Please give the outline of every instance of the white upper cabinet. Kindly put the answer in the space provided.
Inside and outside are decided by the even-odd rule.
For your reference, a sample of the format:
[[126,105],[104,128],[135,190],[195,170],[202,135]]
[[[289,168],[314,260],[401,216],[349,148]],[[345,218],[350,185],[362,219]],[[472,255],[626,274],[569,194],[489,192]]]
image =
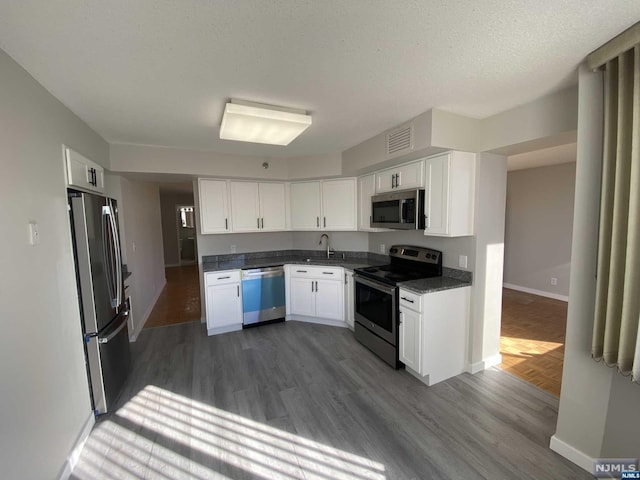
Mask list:
[[358,187],[357,191],[358,199],[358,210],[357,214],[358,218],[358,230],[363,231],[370,231],[374,232],[389,231],[388,229],[376,228],[371,228],[372,211],[371,198],[376,192],[376,175],[372,173],[358,178]]
[[286,196],[284,183],[269,183],[241,182],[231,181],[230,185],[233,232],[240,232],[277,231],[286,229]]
[[322,225],[323,229],[332,231],[341,230],[354,230],[357,228],[356,221],[356,178],[347,178],[349,179],[327,180],[322,182]]
[[311,182],[300,182],[292,183],[290,187],[291,230],[321,230],[321,181],[313,181]]
[[67,176],[67,186],[74,187],[95,192],[104,193],[104,169],[99,165],[76,152],[68,147],[64,147],[65,164]]
[[376,193],[388,192],[395,190],[403,190],[415,188],[422,188],[424,185],[424,160],[409,163],[381,171],[375,173],[376,189]]
[[425,235],[450,236],[464,236],[473,235],[475,182],[475,154],[466,152],[453,151],[425,159],[425,214],[426,218]]
[[354,178],[304,182],[295,182],[291,184],[290,192],[291,230],[356,230],[356,183]]
[[252,232],[260,230],[260,222],[259,187],[258,183],[248,182],[236,182],[232,181],[230,184],[230,192],[233,232]]
[[199,187],[201,230],[201,234],[220,233],[230,233],[228,192],[228,181],[224,180],[204,179],[199,179],[198,183]]
[[279,231],[287,229],[286,214],[286,191],[284,183],[259,183],[260,208],[261,230],[268,231]]

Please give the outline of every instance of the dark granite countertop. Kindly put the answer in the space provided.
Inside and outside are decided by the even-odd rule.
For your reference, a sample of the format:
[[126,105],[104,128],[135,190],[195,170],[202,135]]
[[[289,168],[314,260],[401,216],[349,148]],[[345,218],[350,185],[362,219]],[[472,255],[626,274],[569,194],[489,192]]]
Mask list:
[[[290,264],[317,266],[334,266],[352,270],[371,266],[389,264],[389,256],[365,252],[338,252],[330,259],[324,258],[324,252],[315,250],[282,250],[284,251],[262,252],[239,254],[215,255],[203,257],[203,272],[227,270],[257,268]],[[438,277],[401,282],[400,287],[419,294],[427,293],[472,285],[472,272],[443,267],[443,277]]]
[[203,257],[203,272],[237,269],[246,269],[293,264],[316,266],[333,266],[345,268],[350,270],[389,263],[387,256],[362,252],[336,252],[332,259],[327,259],[322,256],[318,255],[319,251],[310,251],[300,250],[296,251],[268,252],[261,252],[246,254],[235,254]]

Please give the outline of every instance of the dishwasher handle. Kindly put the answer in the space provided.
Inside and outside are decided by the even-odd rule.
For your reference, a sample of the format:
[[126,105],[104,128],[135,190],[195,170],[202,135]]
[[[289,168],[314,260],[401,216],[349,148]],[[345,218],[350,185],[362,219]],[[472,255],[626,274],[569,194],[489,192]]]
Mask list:
[[246,270],[242,270],[242,279],[261,278],[267,278],[271,277],[284,276],[284,271],[283,267],[270,267],[268,268],[263,268]]

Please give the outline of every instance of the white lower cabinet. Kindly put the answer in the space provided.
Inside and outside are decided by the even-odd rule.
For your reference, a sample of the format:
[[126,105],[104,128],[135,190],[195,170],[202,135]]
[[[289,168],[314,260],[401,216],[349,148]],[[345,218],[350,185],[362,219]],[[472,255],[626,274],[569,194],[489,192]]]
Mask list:
[[311,321],[316,319],[322,323],[326,323],[326,321],[343,323],[344,319],[344,270],[340,267],[327,267],[300,265],[286,265],[285,270],[285,275],[287,306],[287,318]]
[[205,297],[207,332],[211,335],[233,331],[242,329],[243,318],[242,297],[242,292],[240,280],[240,270],[234,270],[230,271],[223,271],[209,272],[205,273]]
[[400,288],[400,307],[399,356],[409,372],[429,386],[464,372],[467,367],[467,343],[470,306],[470,287],[467,286],[420,295]]

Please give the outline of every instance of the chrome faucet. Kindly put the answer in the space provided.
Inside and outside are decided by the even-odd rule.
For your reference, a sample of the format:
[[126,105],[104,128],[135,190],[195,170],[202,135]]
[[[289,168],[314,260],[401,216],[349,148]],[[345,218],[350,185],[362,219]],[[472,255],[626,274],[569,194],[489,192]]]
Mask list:
[[326,259],[330,259],[333,254],[334,256],[334,250],[330,247],[329,236],[326,234],[322,234],[320,238],[319,245],[322,245],[322,241],[326,236]]

